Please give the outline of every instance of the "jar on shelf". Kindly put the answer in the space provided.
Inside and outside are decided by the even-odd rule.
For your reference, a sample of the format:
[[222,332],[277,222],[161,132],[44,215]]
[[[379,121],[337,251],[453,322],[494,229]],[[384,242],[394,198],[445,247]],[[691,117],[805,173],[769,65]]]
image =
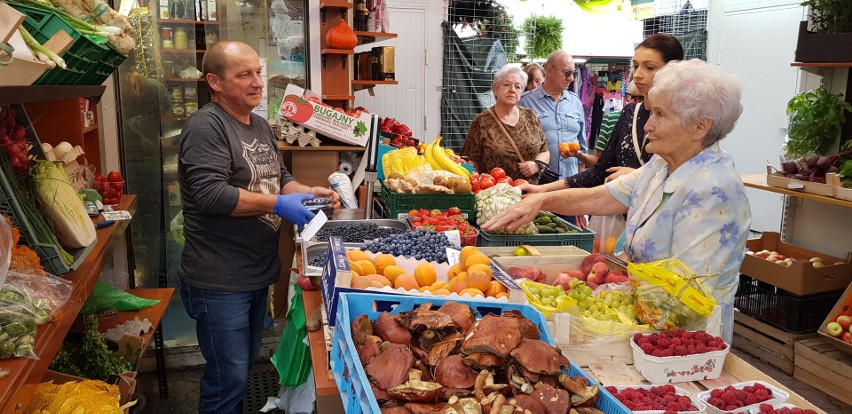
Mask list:
[[183,90],[183,100],[188,101],[197,101],[197,87],[195,86],[185,86]]
[[188,49],[188,34],[186,30],[182,28],[179,28],[174,31],[174,47],[177,49]]
[[163,75],[165,77],[172,77],[175,75],[174,66],[174,61],[170,59],[163,59],[162,61]]
[[216,31],[212,30],[207,30],[205,34],[205,43],[208,47],[209,46],[217,42],[218,40],[218,34]]
[[173,28],[169,26],[162,26],[160,29],[160,36],[163,49],[169,49],[174,48]]
[[198,111],[198,103],[195,101],[186,101],[188,102],[184,102],[185,112],[185,116],[189,117],[190,116]]
[[173,86],[171,90],[172,101],[175,102],[179,102],[184,100],[183,93],[180,86]]
[[173,101],[172,105],[172,109],[173,115],[177,118],[182,118],[186,116],[186,113],[184,103],[179,101]]

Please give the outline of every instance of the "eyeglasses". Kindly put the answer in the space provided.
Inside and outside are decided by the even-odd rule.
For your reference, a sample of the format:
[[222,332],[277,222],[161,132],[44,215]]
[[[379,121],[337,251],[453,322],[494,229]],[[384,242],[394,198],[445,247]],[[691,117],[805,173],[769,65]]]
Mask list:
[[557,72],[562,73],[563,73],[566,79],[569,79],[574,77],[576,73],[574,70],[568,70],[563,72],[562,70],[556,68],[555,66],[550,66],[553,67]]

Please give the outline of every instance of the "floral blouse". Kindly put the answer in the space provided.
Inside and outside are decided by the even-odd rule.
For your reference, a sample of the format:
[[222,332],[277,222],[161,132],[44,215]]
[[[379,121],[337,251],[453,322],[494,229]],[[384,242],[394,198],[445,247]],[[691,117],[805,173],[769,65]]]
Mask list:
[[653,156],[645,166],[606,184],[606,190],[628,208],[625,251],[635,263],[644,263],[670,258],[678,258],[687,264],[698,274],[720,274],[708,281],[719,304],[730,308],[737,288],[739,271],[745,252],[745,246],[751,222],[751,211],[744,187],[730,155],[714,143],[669,175],[668,165],[660,156]]
[[[537,176],[525,177],[521,174],[518,164],[520,160],[511,143],[488,110],[476,115],[472,121],[460,154],[468,157],[473,161],[477,171],[481,173],[488,173],[492,168],[499,167],[505,170],[506,174],[513,179],[524,179],[533,184],[537,183]],[[514,126],[503,123],[507,131],[512,137],[525,161],[535,161],[536,157],[548,149],[544,133],[536,113],[530,109],[519,107],[520,112],[518,123]]]

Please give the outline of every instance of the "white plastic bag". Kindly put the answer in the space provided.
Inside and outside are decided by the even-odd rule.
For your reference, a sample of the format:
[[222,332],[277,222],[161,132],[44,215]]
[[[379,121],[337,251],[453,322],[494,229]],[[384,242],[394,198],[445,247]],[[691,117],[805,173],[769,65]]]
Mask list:
[[314,385],[314,374],[311,372],[304,383],[297,387],[293,388],[281,387],[277,400],[275,403],[276,407],[284,411],[288,414],[311,414],[314,410],[314,404],[316,397],[316,391]]
[[626,227],[626,223],[623,215],[612,215],[608,216],[592,216],[589,222],[588,228],[596,232],[596,244],[597,249],[594,249],[593,253],[600,253],[615,254],[614,247],[618,238],[622,233]]

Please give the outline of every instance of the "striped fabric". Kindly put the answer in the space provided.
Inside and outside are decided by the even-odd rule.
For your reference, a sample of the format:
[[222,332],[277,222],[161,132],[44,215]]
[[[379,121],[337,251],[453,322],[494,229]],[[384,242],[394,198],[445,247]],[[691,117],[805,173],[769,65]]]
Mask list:
[[599,153],[606,149],[608,141],[617,122],[622,111],[614,111],[605,115],[602,120],[599,134],[595,142],[595,150]]

